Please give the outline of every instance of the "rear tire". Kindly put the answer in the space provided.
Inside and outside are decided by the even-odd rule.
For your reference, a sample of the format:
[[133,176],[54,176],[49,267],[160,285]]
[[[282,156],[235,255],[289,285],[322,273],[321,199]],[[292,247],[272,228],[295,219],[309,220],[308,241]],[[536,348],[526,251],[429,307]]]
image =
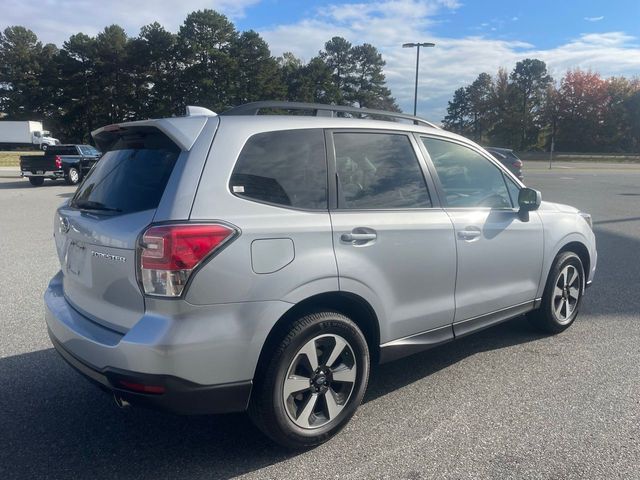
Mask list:
[[77,185],[80,181],[80,175],[79,171],[75,167],[71,167],[67,172],[65,179],[68,185]]
[[534,326],[547,333],[556,334],[566,330],[575,320],[578,314],[585,286],[583,265],[578,255],[573,252],[562,252],[557,257],[552,267],[547,280],[541,306],[538,310],[529,313],[528,317]]
[[42,186],[44,182],[44,177],[29,177],[29,182],[30,182],[32,186]]
[[255,425],[272,440],[288,448],[304,448],[321,444],[339,432],[348,422],[362,401],[367,385],[370,366],[370,359],[366,339],[356,324],[344,315],[333,312],[320,312],[306,315],[293,322],[288,331],[268,357],[258,367],[254,381],[254,388],[249,408],[249,414]]

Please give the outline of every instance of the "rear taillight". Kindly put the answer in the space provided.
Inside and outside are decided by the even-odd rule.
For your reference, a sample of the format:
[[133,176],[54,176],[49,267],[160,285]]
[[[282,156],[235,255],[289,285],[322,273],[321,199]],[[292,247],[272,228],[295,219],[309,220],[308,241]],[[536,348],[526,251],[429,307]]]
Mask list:
[[524,163],[520,160],[514,160],[516,161],[512,162],[512,166],[515,168],[522,168],[523,164]]
[[62,167],[62,160],[60,156],[58,155],[56,155],[55,158],[55,163],[56,169],[61,169]]
[[145,294],[169,297],[177,297],[181,295],[193,271],[203,260],[211,255],[227,243],[236,235],[237,231],[229,226],[218,224],[166,225],[150,227],[143,233],[140,249],[140,274]]

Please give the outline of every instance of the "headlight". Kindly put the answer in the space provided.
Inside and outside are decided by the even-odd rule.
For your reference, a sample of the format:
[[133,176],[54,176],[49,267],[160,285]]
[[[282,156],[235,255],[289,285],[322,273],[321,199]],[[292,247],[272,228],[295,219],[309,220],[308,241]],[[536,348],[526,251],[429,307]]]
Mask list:
[[579,214],[587,223],[592,230],[593,230],[593,226],[592,217],[590,214],[583,212],[579,212]]

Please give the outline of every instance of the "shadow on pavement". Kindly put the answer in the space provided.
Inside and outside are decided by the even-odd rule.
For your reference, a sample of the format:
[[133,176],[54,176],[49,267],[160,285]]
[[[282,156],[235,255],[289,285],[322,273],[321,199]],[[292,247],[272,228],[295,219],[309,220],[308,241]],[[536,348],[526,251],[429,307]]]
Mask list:
[[[179,416],[137,408],[118,410],[110,397],[83,379],[61,360],[52,348],[0,360],[0,407],[5,445],[0,446],[0,478],[78,478],[78,471],[93,478],[169,478],[207,475],[213,478],[229,478],[280,462],[298,454],[273,445],[253,426],[245,414],[194,417]],[[402,387],[478,352],[536,340],[542,337],[522,318],[428,352],[374,368],[365,403]]]
[[252,425],[245,415],[183,417],[142,409],[118,410],[110,397],[83,379],[64,362],[52,348],[0,360],[0,407],[3,433],[0,445],[0,478],[176,478],[208,475],[214,478],[228,478],[281,461],[293,455],[269,443]]
[[[0,478],[141,478],[179,478],[193,477],[229,478],[284,461],[298,453],[284,450],[272,444],[254,428],[244,414],[203,417],[181,417],[143,409],[117,410],[110,398],[70,369],[51,348],[31,353],[0,359],[0,417],[3,434],[0,438]],[[381,397],[477,353],[535,341],[544,338],[522,317],[427,352],[374,368],[365,402]],[[640,304],[637,253],[640,249],[640,239],[598,228],[596,232],[600,255],[596,279],[583,304],[583,321],[594,321],[607,314],[638,315]]]
[[[628,217],[630,218],[594,222],[598,254],[598,261],[596,273],[593,285],[588,291],[584,299],[583,309],[593,315],[640,315],[640,264],[637,259],[640,251],[640,217]],[[615,233],[599,226],[607,224],[618,224],[636,221],[639,226],[635,229],[629,227],[629,235]],[[635,233],[636,237],[629,236]]]
[[32,186],[28,180],[24,178],[17,177],[11,181],[6,181],[0,182],[0,190],[15,189],[33,189],[35,190],[45,188],[59,187],[64,186],[69,186],[62,180],[47,180],[40,186]]

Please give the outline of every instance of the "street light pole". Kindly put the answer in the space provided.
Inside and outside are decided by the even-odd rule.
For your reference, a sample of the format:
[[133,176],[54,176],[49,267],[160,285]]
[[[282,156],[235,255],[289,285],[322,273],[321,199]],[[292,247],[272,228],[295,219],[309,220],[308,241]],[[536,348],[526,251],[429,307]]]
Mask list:
[[416,116],[417,112],[417,99],[418,83],[419,63],[420,51],[420,47],[434,47],[436,43],[425,42],[421,43],[406,43],[401,46],[404,48],[410,48],[417,47],[416,64],[415,82],[414,97],[414,108],[413,115]]

